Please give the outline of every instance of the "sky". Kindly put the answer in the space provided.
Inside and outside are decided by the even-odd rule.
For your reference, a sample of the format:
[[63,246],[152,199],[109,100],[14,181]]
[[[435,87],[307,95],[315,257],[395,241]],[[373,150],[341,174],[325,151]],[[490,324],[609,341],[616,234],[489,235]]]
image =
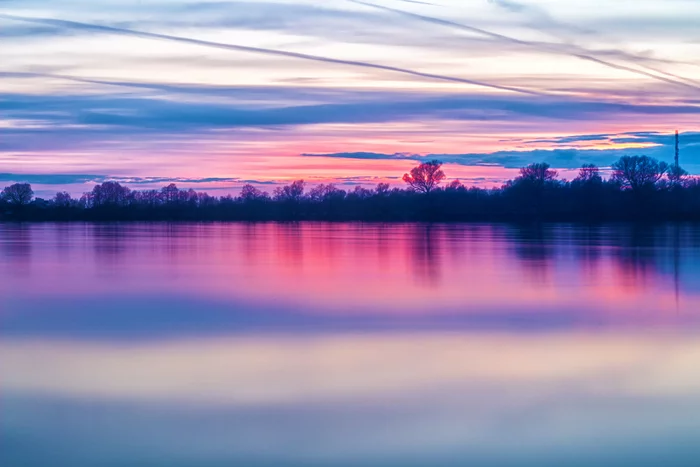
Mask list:
[[448,178],[479,186],[495,186],[516,175],[518,168],[532,162],[548,162],[567,179],[584,162],[606,167],[622,155],[646,154],[669,162],[674,158],[674,130],[681,131],[681,164],[692,173],[700,175],[700,1],[694,0],[357,0],[198,1],[194,0],[0,0],[0,185],[27,180],[42,197],[61,190],[80,193],[105,180],[116,180],[138,189],[173,183],[215,193],[234,192],[247,182],[266,190],[298,178],[313,184],[333,182],[344,189],[386,181],[400,185],[400,176],[422,159],[442,159]]

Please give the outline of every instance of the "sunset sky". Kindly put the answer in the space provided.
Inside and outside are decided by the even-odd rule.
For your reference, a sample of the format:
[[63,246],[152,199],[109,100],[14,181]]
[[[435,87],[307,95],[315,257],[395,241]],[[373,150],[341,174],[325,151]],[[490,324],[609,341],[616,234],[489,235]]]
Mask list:
[[448,178],[483,186],[499,184],[530,162],[547,161],[567,178],[582,162],[606,166],[622,154],[647,154],[670,162],[673,158],[673,130],[681,130],[681,162],[691,173],[700,174],[700,0],[366,0],[189,1],[183,0],[0,0],[0,186],[16,181],[30,181],[40,196],[63,190],[80,193],[105,180],[117,180],[135,188],[153,188],[170,182],[216,193],[234,191],[249,181],[266,190],[300,177],[311,183],[332,181],[346,188],[386,181],[400,183],[399,177],[424,156],[445,161]]

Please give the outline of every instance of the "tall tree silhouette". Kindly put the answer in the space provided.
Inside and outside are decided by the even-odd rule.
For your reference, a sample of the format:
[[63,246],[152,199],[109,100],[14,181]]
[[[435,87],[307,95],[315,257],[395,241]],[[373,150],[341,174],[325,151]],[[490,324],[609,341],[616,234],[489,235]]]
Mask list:
[[54,197],[52,201],[54,206],[59,207],[68,207],[75,203],[74,201],[69,193],[65,191],[57,192]]
[[534,163],[520,169],[520,175],[516,181],[528,183],[538,187],[542,187],[548,182],[554,181],[558,176],[558,171],[551,169],[549,163]]
[[412,169],[409,174],[404,174],[403,179],[413,190],[425,193],[429,193],[434,190],[445,177],[445,173],[441,170],[442,162],[437,160],[433,160],[428,162],[422,163],[418,166]]
[[247,184],[242,187],[240,196],[241,200],[245,202],[251,202],[265,200],[269,199],[269,195],[267,193],[260,190],[251,184]]
[[283,187],[279,187],[274,190],[274,199],[278,201],[298,202],[301,200],[304,193],[305,186],[305,182],[302,180],[297,180],[288,185]]
[[571,183],[582,185],[599,185],[603,183],[602,175],[601,177],[600,172],[600,168],[593,164],[584,164],[579,170],[577,177]]
[[668,164],[647,156],[623,156],[616,162],[612,164],[613,173],[612,180],[621,184],[622,187],[629,188],[636,191],[653,188],[662,178],[669,168]]
[[670,183],[674,186],[678,186],[683,185],[687,183],[689,178],[689,173],[684,169],[678,165],[671,165],[667,171],[667,177]]
[[4,188],[0,194],[0,197],[9,204],[19,207],[28,205],[31,201],[34,195],[31,185],[27,183],[17,183]]
[[173,204],[179,201],[179,193],[180,191],[174,183],[170,183],[170,184],[166,186],[161,189],[161,193],[163,201],[167,204]]
[[94,207],[105,206],[124,206],[128,204],[129,198],[131,191],[128,187],[123,186],[117,182],[109,181],[95,186],[88,197],[88,204]]

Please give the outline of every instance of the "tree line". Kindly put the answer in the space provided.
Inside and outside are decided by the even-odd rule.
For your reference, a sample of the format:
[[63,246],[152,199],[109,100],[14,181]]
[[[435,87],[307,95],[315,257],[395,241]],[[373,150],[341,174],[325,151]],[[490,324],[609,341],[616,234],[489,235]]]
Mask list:
[[402,177],[407,188],[393,188],[382,182],[372,189],[359,186],[347,191],[328,183],[309,188],[302,179],[277,188],[270,194],[249,184],[243,187],[239,196],[214,196],[191,189],[182,190],[173,183],[158,190],[133,190],[112,180],[99,184],[78,199],[65,192],[59,192],[51,199],[35,198],[32,188],[28,183],[17,183],[4,188],[0,194],[0,220],[23,221],[227,221],[239,220],[258,221],[272,220],[449,221],[700,221],[700,181],[678,166],[670,165],[647,156],[624,156],[611,166],[611,177],[604,178],[599,167],[589,164],[583,165],[573,181],[562,180],[557,172],[546,163],[534,163],[520,169],[519,176],[498,188],[465,187],[458,179],[445,184],[446,176],[439,161],[423,162]]

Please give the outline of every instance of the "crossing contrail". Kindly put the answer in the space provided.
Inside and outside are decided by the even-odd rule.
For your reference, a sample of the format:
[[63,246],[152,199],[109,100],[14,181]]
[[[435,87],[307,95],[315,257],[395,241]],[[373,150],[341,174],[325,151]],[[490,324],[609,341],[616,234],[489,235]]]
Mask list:
[[[556,54],[566,55],[599,64],[614,69],[625,71],[644,76],[671,84],[692,89],[696,91],[700,90],[700,86],[655,74],[634,68],[610,62],[593,56],[587,50],[573,51],[561,47],[523,40],[466,24],[420,14],[399,9],[358,0],[347,0],[353,3],[398,14],[418,20],[454,29],[475,33],[501,41]],[[671,74],[662,72],[667,75]],[[677,77],[681,79],[688,79]]]
[[388,71],[406,75],[442,81],[460,83],[524,94],[546,96],[550,94],[518,87],[501,85],[470,79],[440,74],[430,73],[404,68],[354,60],[349,60],[275,49],[239,45],[208,41],[178,36],[162,34],[74,21],[0,14],[0,18],[12,20],[52,26],[62,28],[88,30],[134,37],[172,41],[214,48],[250,53],[284,57],[332,64]]

